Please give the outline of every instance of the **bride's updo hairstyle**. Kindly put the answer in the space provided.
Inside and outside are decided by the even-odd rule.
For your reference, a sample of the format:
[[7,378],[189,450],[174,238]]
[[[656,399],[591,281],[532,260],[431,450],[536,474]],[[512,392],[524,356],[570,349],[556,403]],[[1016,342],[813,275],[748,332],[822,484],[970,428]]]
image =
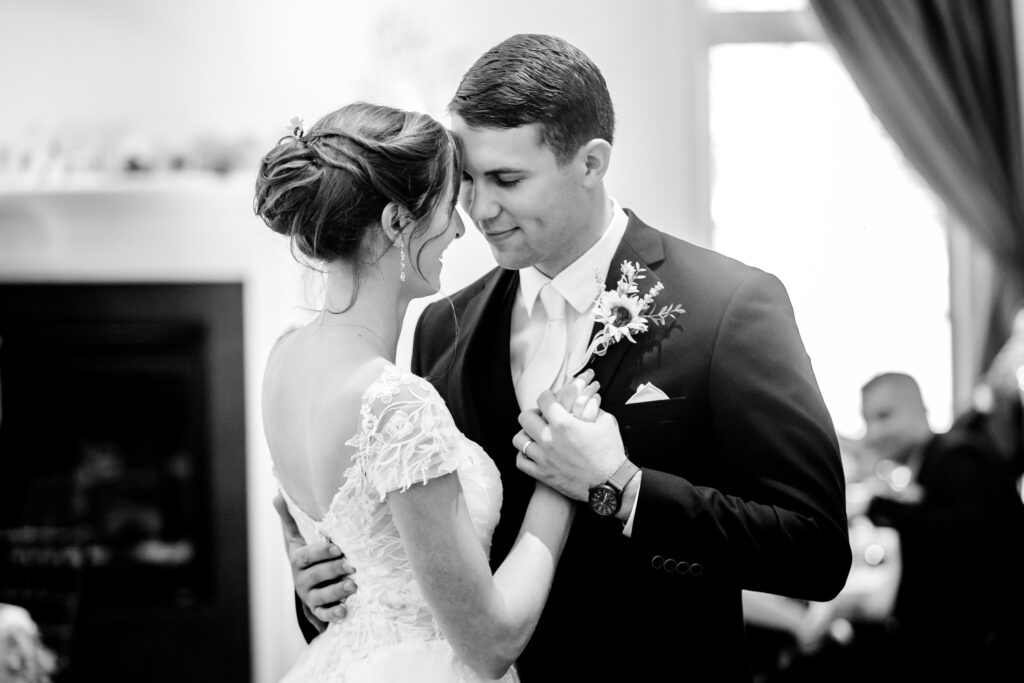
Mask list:
[[[271,229],[290,238],[293,249],[312,261],[328,263],[343,259],[357,270],[373,255],[360,253],[365,245],[380,243],[365,238],[373,230],[379,230],[383,210],[390,201],[400,208],[391,227],[396,235],[411,230],[414,235],[427,229],[432,215],[449,187],[454,189],[452,205],[446,210],[453,211],[461,177],[460,153],[454,136],[438,122],[425,114],[359,102],[350,104],[320,119],[305,133],[296,127],[294,133],[281,139],[260,161],[253,209]],[[418,253],[409,259],[419,273]]]

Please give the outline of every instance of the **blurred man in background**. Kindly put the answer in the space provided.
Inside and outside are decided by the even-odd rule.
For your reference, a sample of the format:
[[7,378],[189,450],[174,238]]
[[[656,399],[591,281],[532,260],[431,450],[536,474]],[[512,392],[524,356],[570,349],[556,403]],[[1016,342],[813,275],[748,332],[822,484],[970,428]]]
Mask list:
[[881,463],[889,463],[889,484],[868,501],[866,515],[876,525],[894,528],[899,534],[903,569],[892,614],[891,670],[886,677],[898,680],[1019,680],[1020,666],[1012,649],[1021,642],[1021,616],[1024,612],[1022,544],[1024,537],[1024,506],[997,441],[987,429],[969,429],[960,420],[946,434],[932,435],[918,385],[911,376],[890,372],[871,379],[862,389],[862,405],[866,428],[865,445],[874,450]]

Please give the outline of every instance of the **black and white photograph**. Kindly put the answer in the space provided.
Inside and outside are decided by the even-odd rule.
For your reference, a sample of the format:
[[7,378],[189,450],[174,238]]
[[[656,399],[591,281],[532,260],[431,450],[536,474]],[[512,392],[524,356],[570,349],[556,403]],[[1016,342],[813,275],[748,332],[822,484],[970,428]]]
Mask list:
[[1014,682],[1024,680],[1024,3],[1020,0],[377,0],[0,1],[0,683],[536,683],[590,680],[749,683]]

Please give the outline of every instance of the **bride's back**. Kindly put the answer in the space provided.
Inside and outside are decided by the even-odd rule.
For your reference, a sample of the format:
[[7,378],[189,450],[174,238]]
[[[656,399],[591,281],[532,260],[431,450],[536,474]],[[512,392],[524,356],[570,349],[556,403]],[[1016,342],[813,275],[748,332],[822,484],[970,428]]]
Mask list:
[[280,339],[270,355],[263,382],[262,403],[265,433],[279,481],[294,501],[313,519],[322,519],[341,483],[355,451],[344,443],[355,434],[359,425],[361,400],[366,389],[380,374],[386,362],[375,348],[361,336],[358,328],[334,327],[311,324],[288,333]]

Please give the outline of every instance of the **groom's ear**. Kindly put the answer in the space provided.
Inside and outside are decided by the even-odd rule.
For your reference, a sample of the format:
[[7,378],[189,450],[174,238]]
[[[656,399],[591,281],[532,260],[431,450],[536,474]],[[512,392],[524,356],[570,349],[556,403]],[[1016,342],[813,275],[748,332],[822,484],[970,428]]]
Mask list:
[[584,166],[583,184],[589,189],[593,188],[600,184],[609,168],[612,147],[605,139],[595,138],[584,144],[579,151],[579,156]]

